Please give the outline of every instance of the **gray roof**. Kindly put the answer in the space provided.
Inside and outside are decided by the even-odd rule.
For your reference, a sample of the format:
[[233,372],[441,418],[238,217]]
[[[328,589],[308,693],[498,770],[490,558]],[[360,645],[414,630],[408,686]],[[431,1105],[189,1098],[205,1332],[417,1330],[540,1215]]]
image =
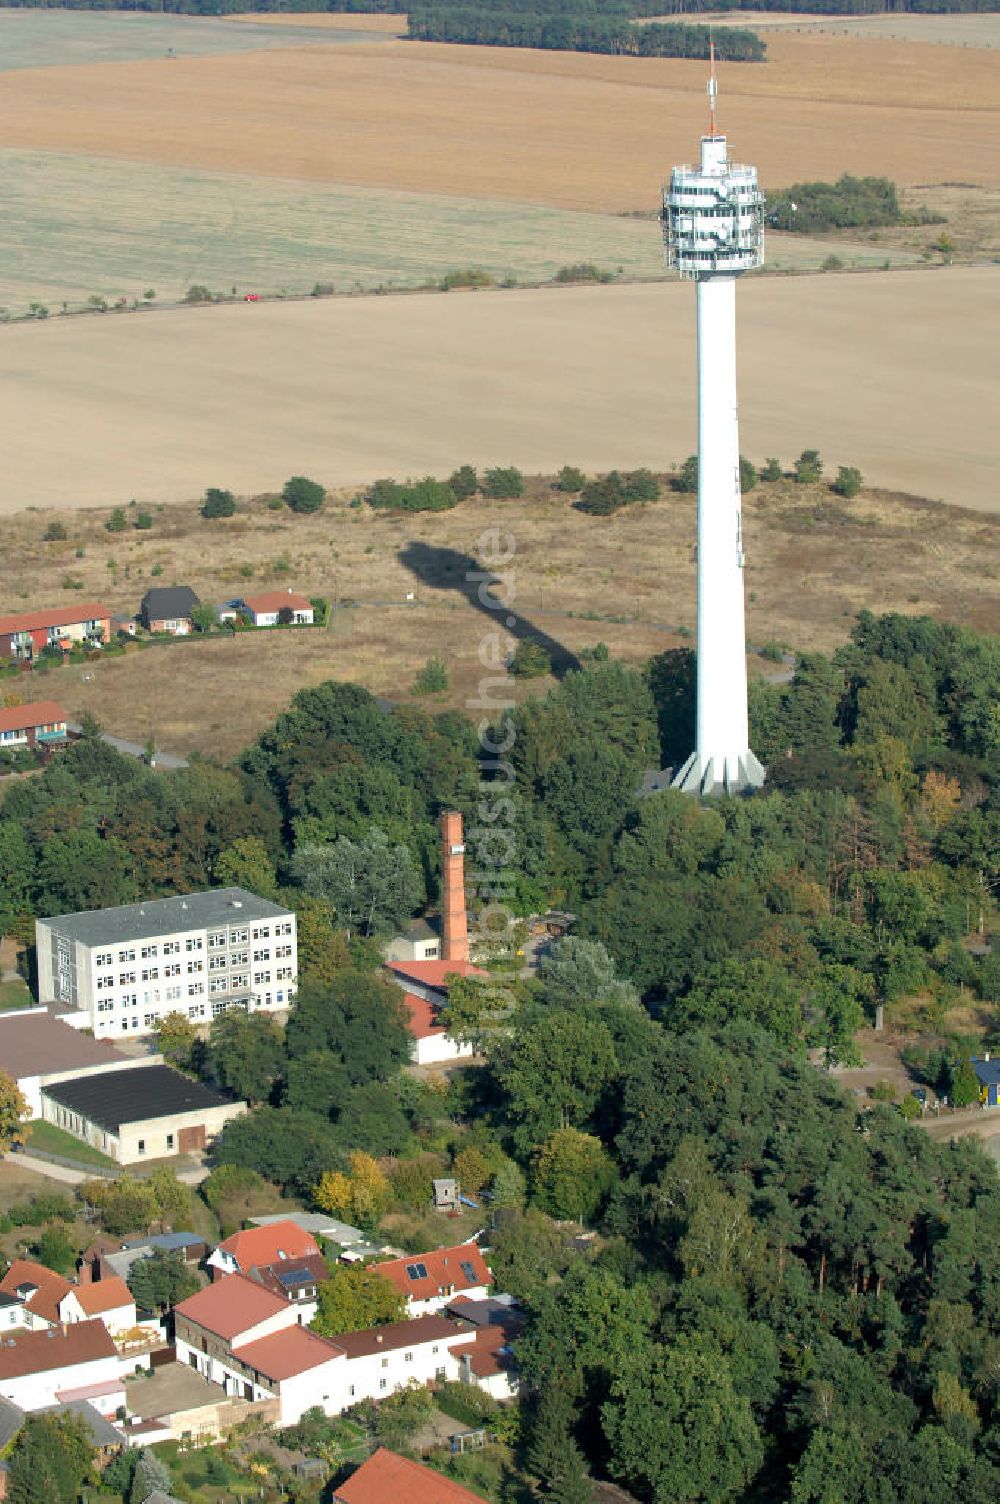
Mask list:
[[127,1444],[124,1434],[110,1422],[87,1400],[78,1399],[64,1401],[55,1406],[44,1407],[43,1412],[58,1415],[70,1410],[84,1422],[93,1445],[99,1448],[114,1446],[123,1447]]
[[4,1449],[18,1436],[25,1419],[25,1412],[12,1402],[0,1396],[0,1450]]
[[193,929],[211,928],[290,916],[291,911],[238,887],[231,887],[110,908],[59,915],[40,921],[60,933],[87,945],[117,944],[170,935]]
[[192,588],[186,585],[166,587],[154,587],[147,591],[142,600],[140,609],[144,618],[165,620],[189,616],[192,610],[201,603]]
[[90,1077],[75,1077],[48,1085],[43,1089],[46,1096],[107,1131],[117,1134],[123,1123],[134,1123],[230,1105],[232,1100],[164,1065],[152,1066],[110,1072]]
[[256,1226],[268,1226],[281,1222],[288,1221],[316,1237],[323,1237],[344,1246],[356,1243],[363,1239],[363,1232],[357,1228],[326,1215],[314,1213],[288,1212],[250,1218],[251,1223]]

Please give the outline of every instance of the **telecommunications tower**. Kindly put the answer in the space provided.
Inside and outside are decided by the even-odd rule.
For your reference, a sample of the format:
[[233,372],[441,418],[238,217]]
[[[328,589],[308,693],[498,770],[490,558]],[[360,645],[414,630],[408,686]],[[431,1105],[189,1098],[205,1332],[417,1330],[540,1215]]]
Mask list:
[[700,166],[675,167],[664,191],[662,216],[668,263],[696,282],[698,387],[697,628],[697,746],[673,780],[673,787],[693,793],[732,793],[761,787],[766,773],[749,746],[736,366],[735,288],[737,275],[761,265],[763,258],[763,201],[755,168],[729,162],[726,139],[715,130],[716,76],[713,44],[709,85],[710,132],[702,137]]

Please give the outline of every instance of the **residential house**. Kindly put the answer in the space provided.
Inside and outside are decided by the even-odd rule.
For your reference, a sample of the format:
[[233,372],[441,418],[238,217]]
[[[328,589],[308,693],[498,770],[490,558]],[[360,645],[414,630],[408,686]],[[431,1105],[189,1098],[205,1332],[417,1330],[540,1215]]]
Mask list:
[[238,1232],[220,1242],[207,1261],[215,1280],[233,1272],[250,1276],[255,1268],[268,1267],[320,1256],[320,1248],[314,1236],[290,1219],[281,1219],[262,1226],[253,1226]]
[[447,1309],[451,1317],[466,1323],[475,1330],[475,1341],[470,1351],[462,1357],[462,1380],[482,1389],[496,1399],[502,1401],[514,1398],[519,1391],[520,1381],[514,1346],[517,1338],[523,1334],[526,1324],[524,1315],[509,1296],[472,1300],[460,1295]]
[[95,1319],[64,1326],[51,1326],[44,1330],[16,1332],[0,1340],[0,1395],[30,1413],[58,1403],[62,1399],[87,1398],[104,1414],[112,1413],[124,1402],[123,1375],[134,1370],[139,1360],[119,1359],[112,1338],[101,1321]]
[[114,1239],[100,1234],[81,1255],[78,1268],[79,1283],[82,1287],[91,1283],[116,1278],[127,1280],[134,1263],[143,1258],[149,1258],[155,1251],[179,1253],[188,1267],[196,1267],[204,1260],[209,1248],[202,1238],[192,1232],[176,1231],[171,1233],[152,1235],[135,1235],[122,1239]]
[[10,1297],[20,1305],[23,1316],[15,1324],[13,1320],[8,1324],[22,1326],[29,1330],[44,1330],[58,1325],[60,1321],[60,1304],[73,1288],[69,1280],[40,1264],[27,1259],[14,1259],[0,1283],[0,1294]]
[[178,1010],[197,1023],[236,1007],[250,1011],[283,1009],[294,999],[297,977],[296,917],[293,911],[236,887],[232,887],[109,908],[54,916],[36,921],[39,996],[85,1015],[85,1024],[97,1038],[152,1032],[163,1015]]
[[372,1266],[377,1274],[391,1283],[406,1299],[408,1316],[415,1317],[444,1310],[459,1294],[470,1300],[481,1300],[487,1297],[493,1278],[476,1243],[464,1243],[459,1245],[388,1261]]
[[31,704],[0,708],[0,752],[22,748],[33,749],[62,744],[67,738],[67,713],[53,700],[42,700]]
[[142,626],[149,632],[181,636],[190,634],[193,630],[193,612],[201,603],[194,591],[187,585],[163,587],[152,587],[142,598],[139,615]]
[[86,603],[80,605],[26,612],[0,617],[0,661],[8,659],[31,664],[46,647],[57,647],[67,651],[76,645],[101,646],[111,638],[111,611],[100,603]]
[[116,614],[111,617],[111,630],[118,637],[126,636],[132,638],[136,637],[137,621],[134,616]]
[[[113,1277],[98,1284],[75,1284],[41,1264],[26,1259],[16,1259],[0,1282],[0,1295],[13,1299],[22,1308],[22,1320],[7,1323],[36,1330],[97,1319],[114,1335],[136,1325],[135,1301],[122,1278]],[[0,1325],[5,1325],[0,1314]]]
[[285,591],[275,590],[244,598],[238,603],[241,612],[254,627],[271,627],[282,624],[299,625],[312,625],[314,620],[314,609],[310,600],[293,592],[290,588]]
[[325,1339],[301,1324],[302,1312],[295,1305],[241,1274],[230,1274],[177,1305],[174,1314],[177,1358],[233,1396],[253,1402],[277,1397],[282,1425],[293,1424],[308,1407],[318,1405],[329,1415],[338,1414],[364,1399],[378,1400],[414,1382],[422,1385],[436,1379],[457,1381],[462,1375],[462,1355],[472,1351],[478,1337],[474,1326],[433,1315]]
[[292,1212],[288,1213],[274,1213],[249,1219],[254,1227],[268,1227],[280,1222],[291,1221],[299,1228],[315,1237],[345,1248],[364,1241],[363,1231],[327,1214],[315,1213]]
[[232,1100],[167,1066],[146,1064],[144,1069],[126,1069],[101,1075],[70,1078],[46,1085],[42,1093],[42,1117],[124,1165],[203,1150],[229,1120],[246,1112],[246,1102]]
[[473,1493],[434,1469],[380,1447],[344,1482],[336,1486],[332,1504],[455,1504],[481,1504],[481,1496]]

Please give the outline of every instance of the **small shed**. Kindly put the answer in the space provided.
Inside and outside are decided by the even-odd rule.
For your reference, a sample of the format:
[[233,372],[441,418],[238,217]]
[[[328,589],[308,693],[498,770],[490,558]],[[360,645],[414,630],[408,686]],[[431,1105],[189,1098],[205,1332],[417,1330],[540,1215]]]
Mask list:
[[456,1178],[439,1178],[432,1181],[435,1208],[439,1210],[452,1210],[457,1208],[459,1197],[459,1187]]
[[989,1052],[982,1057],[972,1057],[971,1062],[981,1088],[985,1093],[985,1106],[992,1108],[1000,1106],[1000,1060],[991,1059]]

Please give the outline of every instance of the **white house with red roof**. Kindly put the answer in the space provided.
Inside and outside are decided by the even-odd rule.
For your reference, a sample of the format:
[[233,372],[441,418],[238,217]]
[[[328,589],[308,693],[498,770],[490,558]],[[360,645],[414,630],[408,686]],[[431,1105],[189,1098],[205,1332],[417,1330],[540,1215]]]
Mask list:
[[113,1415],[118,1405],[124,1403],[123,1376],[136,1368],[141,1359],[120,1360],[111,1337],[101,1320],[94,1319],[63,1326],[51,1326],[43,1330],[14,1332],[0,1340],[0,1395],[26,1411],[35,1411],[69,1399],[88,1398],[103,1415]]
[[233,1272],[250,1276],[255,1268],[266,1268],[308,1258],[321,1257],[321,1251],[314,1235],[293,1220],[282,1220],[244,1229],[223,1240],[207,1259],[207,1265],[213,1272],[214,1280]]
[[60,1319],[68,1323],[98,1318],[113,1337],[134,1328],[138,1322],[135,1299],[123,1278],[113,1275],[96,1282],[72,1286],[59,1304]]
[[13,1299],[20,1308],[20,1318],[8,1319],[7,1324],[38,1330],[99,1319],[112,1336],[136,1325],[136,1308],[134,1298],[124,1280],[115,1275],[98,1283],[75,1284],[33,1260],[14,1260],[0,1283],[0,1294]]
[[492,1275],[477,1244],[467,1243],[389,1261],[372,1266],[376,1273],[390,1282],[406,1299],[408,1316],[415,1317],[440,1311],[461,1295],[470,1301],[487,1299],[492,1281]]
[[440,1015],[447,1002],[449,984],[452,977],[487,976],[486,972],[467,961],[423,960],[423,961],[387,961],[387,969],[391,977],[403,990],[408,1029],[411,1037],[411,1057],[416,1064],[425,1065],[471,1057],[473,1053],[473,1044],[454,1039],[439,1021]]
[[256,627],[272,627],[280,624],[299,625],[312,625],[314,620],[314,609],[311,601],[289,588],[285,591],[274,590],[241,599],[237,605],[244,616]]

